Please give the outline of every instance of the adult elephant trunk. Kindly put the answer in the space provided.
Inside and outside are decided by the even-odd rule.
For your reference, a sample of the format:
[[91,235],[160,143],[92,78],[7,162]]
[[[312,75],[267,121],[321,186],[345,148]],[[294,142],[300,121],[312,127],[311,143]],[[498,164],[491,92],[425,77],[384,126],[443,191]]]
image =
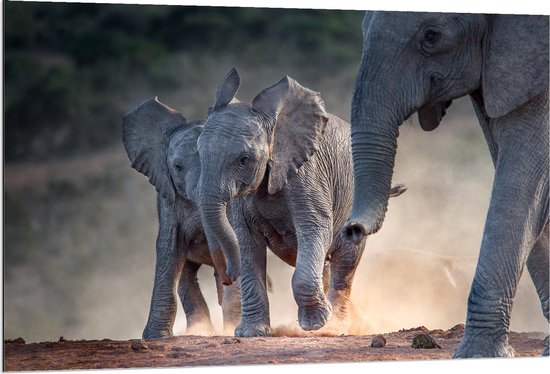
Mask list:
[[358,76],[352,103],[351,131],[355,189],[352,213],[349,220],[343,228],[344,239],[358,245],[366,235],[373,234],[379,230],[383,222],[387,208],[395,158],[399,125],[404,121],[406,108],[396,109],[398,103],[403,101],[398,99],[388,91],[384,89],[389,83],[395,87],[395,78],[391,78],[385,83],[379,81],[390,75],[377,71],[367,71],[367,66],[376,66],[373,62],[364,60]]
[[207,190],[200,193],[200,209],[206,236],[208,241],[209,249],[213,257],[218,255],[217,251],[220,245],[227,262],[227,269],[226,273],[229,278],[222,276],[222,284],[229,285],[239,277],[240,273],[240,255],[238,241],[227,217],[227,209],[228,199],[219,196],[219,193],[209,193]]

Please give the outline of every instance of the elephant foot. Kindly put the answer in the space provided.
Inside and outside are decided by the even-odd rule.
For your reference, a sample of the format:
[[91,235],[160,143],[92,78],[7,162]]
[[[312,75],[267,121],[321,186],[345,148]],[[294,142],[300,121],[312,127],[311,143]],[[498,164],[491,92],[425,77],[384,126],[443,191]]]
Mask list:
[[465,333],[453,357],[454,358],[484,358],[507,357],[514,357],[515,353],[514,349],[508,344],[507,336],[498,338],[493,336],[483,335],[472,336]]
[[543,356],[549,356],[549,336],[546,336],[546,337],[543,344],[544,348],[542,355]]
[[272,336],[273,334],[272,330],[269,324],[261,323],[247,323],[243,321],[239,324],[235,330],[235,337],[251,337],[268,336]]
[[155,339],[169,337],[173,336],[171,329],[162,329],[151,327],[147,325],[144,330],[142,336],[143,339]]
[[323,299],[323,302],[316,305],[308,306],[299,306],[298,313],[298,320],[301,328],[306,331],[318,330],[324,326],[331,317],[332,313],[332,308],[331,304],[327,301]]

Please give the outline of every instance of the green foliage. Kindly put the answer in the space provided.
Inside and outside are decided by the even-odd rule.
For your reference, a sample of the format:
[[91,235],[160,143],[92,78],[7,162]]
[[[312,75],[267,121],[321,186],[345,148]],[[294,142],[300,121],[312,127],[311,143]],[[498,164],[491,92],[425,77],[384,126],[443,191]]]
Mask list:
[[119,142],[120,120],[128,105],[125,98],[140,87],[169,90],[179,90],[182,79],[180,70],[167,68],[178,56],[185,55],[213,60],[226,52],[238,53],[241,63],[273,65],[289,59],[313,68],[341,66],[345,67],[357,62],[360,54],[362,12],[185,6],[155,6],[107,4],[7,2],[5,6],[5,145],[6,161],[33,160],[72,155]]

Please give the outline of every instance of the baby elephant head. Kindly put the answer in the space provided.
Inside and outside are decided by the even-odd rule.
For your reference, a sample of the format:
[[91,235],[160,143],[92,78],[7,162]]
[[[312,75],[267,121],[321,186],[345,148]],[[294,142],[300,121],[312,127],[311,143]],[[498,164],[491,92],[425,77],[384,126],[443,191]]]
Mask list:
[[148,177],[150,182],[162,197],[174,201],[177,195],[187,200],[197,201],[196,188],[200,175],[200,161],[197,150],[197,140],[202,130],[202,124],[198,122],[187,123],[186,119],[179,113],[158,101],[156,97],[142,102],[123,117],[123,143],[133,168]]
[[304,87],[288,76],[260,92],[253,100],[251,105],[239,102],[235,97],[240,84],[240,79],[236,70],[232,69],[219,84],[214,102],[198,142],[202,168],[201,179],[199,183],[201,211],[207,237],[216,239],[220,243],[230,265],[235,264],[233,269],[237,274],[238,266],[238,248],[235,234],[229,225],[226,214],[226,207],[229,200],[235,197],[245,195],[265,188],[267,193],[275,194],[283,189],[288,180],[318,149],[323,136],[328,117],[319,94]]

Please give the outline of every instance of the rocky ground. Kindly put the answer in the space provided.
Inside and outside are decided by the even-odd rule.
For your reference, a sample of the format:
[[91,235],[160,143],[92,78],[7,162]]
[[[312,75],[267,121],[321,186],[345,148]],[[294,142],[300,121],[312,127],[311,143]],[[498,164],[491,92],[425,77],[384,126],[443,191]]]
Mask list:
[[[463,333],[464,325],[458,325],[448,330],[429,330],[423,326],[391,333],[383,334],[384,339],[377,336],[376,340],[384,346],[378,348],[370,347],[375,335],[351,336],[315,336],[311,335],[289,336],[284,330],[274,331],[277,336],[266,338],[238,338],[222,336],[180,336],[161,339],[116,341],[108,339],[71,341],[61,338],[56,342],[46,342],[25,344],[24,339],[6,340],[4,346],[4,370],[11,371],[89,369],[112,368],[139,368],[261,364],[361,362],[368,361],[450,359],[458,344]],[[516,357],[538,357],[542,353],[544,336],[539,333],[517,333],[511,332],[510,341],[516,352]],[[440,348],[413,348],[412,343],[419,334],[429,334]]]

